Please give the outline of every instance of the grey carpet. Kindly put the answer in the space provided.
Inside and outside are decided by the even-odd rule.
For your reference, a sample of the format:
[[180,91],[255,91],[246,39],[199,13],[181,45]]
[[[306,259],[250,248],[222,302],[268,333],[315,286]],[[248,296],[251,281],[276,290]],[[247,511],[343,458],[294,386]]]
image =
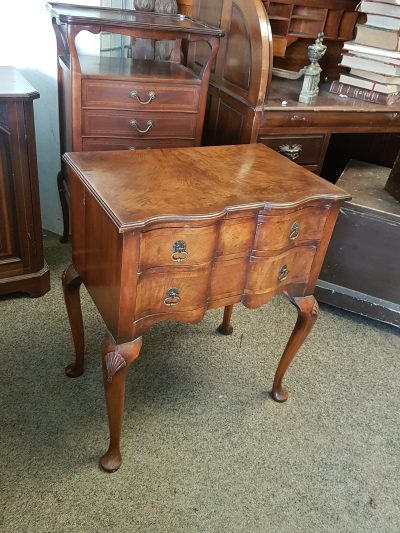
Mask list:
[[203,322],[194,326],[160,322],[145,335],[141,358],[130,368],[122,443],[123,463],[118,473],[107,475],[98,468],[98,459],[107,447],[108,432],[101,380],[99,349],[104,327],[85,290],[83,296],[87,359],[85,375],[72,381],[64,376],[63,368],[72,358],[72,344],[60,286],[60,274],[69,261],[70,248],[48,235],[44,252],[52,272],[52,291],[36,301],[19,295],[0,298],[1,327],[0,450],[0,533],[45,532],[258,533],[275,532],[286,533],[400,532],[400,460],[399,429],[400,391],[399,332],[393,328],[324,306],[313,331],[287,374],[289,401],[283,405],[273,402],[269,395],[276,366],[297,314],[284,298],[277,298],[260,310],[251,311],[239,306],[234,311],[234,336],[226,338],[214,333],[221,318],[221,310],[209,312]]

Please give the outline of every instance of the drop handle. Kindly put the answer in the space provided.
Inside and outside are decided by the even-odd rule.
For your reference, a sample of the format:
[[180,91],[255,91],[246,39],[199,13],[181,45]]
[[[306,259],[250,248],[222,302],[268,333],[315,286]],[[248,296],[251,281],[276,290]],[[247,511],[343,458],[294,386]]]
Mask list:
[[278,280],[279,282],[283,282],[288,277],[289,271],[287,265],[285,264],[280,268],[278,276]]
[[172,307],[177,305],[180,301],[180,293],[179,289],[175,288],[171,288],[167,290],[166,295],[164,299],[164,304],[168,307]]
[[175,242],[172,247],[173,252],[171,256],[172,260],[179,263],[186,261],[188,258],[189,254],[187,250],[187,246],[185,242],[181,240]]
[[151,103],[156,97],[156,92],[154,91],[149,91],[148,94],[148,100],[145,101],[141,99],[137,92],[138,91],[132,91],[130,94],[131,98],[135,99],[142,105],[147,105]]
[[279,145],[278,153],[279,153],[284,156],[293,161],[297,159],[300,155],[302,151],[302,145],[298,144],[285,144],[280,146]]
[[152,120],[148,120],[147,122],[147,126],[144,130],[140,128],[136,119],[130,120],[130,125],[135,128],[137,132],[141,134],[145,134],[148,133],[153,126],[153,122]]
[[300,223],[297,221],[293,223],[290,229],[289,235],[289,239],[293,241],[297,239],[299,237],[300,233]]

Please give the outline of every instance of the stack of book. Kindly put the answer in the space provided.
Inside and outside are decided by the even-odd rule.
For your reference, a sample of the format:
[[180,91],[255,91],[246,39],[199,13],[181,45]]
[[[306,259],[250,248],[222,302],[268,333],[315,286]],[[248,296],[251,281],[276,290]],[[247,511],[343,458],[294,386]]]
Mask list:
[[366,24],[356,24],[355,40],[344,42],[341,65],[351,68],[349,74],[341,74],[339,79],[332,82],[330,92],[377,103],[390,105],[400,99],[400,0],[361,0],[357,10],[366,14]]

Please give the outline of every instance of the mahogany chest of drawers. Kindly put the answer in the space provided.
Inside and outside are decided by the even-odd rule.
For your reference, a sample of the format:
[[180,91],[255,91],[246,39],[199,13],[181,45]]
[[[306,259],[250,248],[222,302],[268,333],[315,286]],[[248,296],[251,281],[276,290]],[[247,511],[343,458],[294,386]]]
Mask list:
[[[49,3],[47,7],[50,12],[57,41],[57,57],[61,155],[68,151],[112,150],[199,146],[201,142],[209,77],[223,31],[197,20],[180,15],[172,15],[119,9]],[[102,55],[89,56],[79,52],[75,39],[83,30],[95,34],[106,32],[130,37],[133,43],[136,38],[158,40],[166,39],[175,42],[170,61],[152,59],[133,59],[129,57],[109,57]],[[66,199],[64,167],[57,177],[63,215],[64,229],[62,241],[69,240],[69,209]],[[203,63],[199,66],[194,59],[194,48],[197,42],[204,46]]]
[[157,321],[169,319],[187,323],[200,321],[208,308],[225,307],[224,320],[218,331],[224,334],[233,333],[230,322],[233,305],[242,302],[247,308],[258,308],[278,293],[285,292],[298,309],[299,318],[276,373],[272,393],[276,401],[286,401],[287,393],[282,384],[283,375],[316,319],[318,308],[313,292],[341,203],[349,197],[343,191],[260,144],[252,145],[141,151],[89,152],[66,154],[64,159],[70,169],[69,180],[71,192],[73,263],[64,273],[63,287],[75,344],[76,361],[67,368],[67,375],[74,377],[83,372],[83,328],[79,300],[79,285],[84,283],[106,324],[107,331],[103,345],[103,367],[110,428],[110,448],[101,462],[103,468],[112,472],[120,466],[119,438],[122,420],[125,372],[128,366],[139,354],[142,334]]

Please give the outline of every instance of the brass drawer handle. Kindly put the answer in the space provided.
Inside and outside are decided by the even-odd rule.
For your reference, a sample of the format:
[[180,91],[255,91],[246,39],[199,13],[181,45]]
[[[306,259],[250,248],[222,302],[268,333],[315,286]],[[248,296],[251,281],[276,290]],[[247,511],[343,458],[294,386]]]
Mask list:
[[285,264],[280,268],[278,278],[279,282],[283,282],[287,278],[289,273],[287,265]]
[[300,231],[300,223],[297,221],[293,223],[290,229],[289,238],[289,239],[293,241],[295,240],[299,237]]
[[143,131],[139,126],[137,120],[133,119],[134,120],[130,120],[130,125],[135,128],[137,132],[141,134],[145,134],[148,133],[153,126],[153,122],[152,120],[148,120],[147,123],[147,129],[146,127]]
[[173,261],[178,262],[178,263],[186,261],[189,255],[189,254],[186,249],[186,243],[183,241],[177,241],[173,244],[172,248],[173,252],[171,257]]
[[147,105],[151,103],[156,97],[156,92],[154,91],[149,91],[148,94],[148,100],[146,101],[141,100],[141,99],[138,94],[137,91],[132,91],[130,94],[131,98],[135,99],[142,105]]
[[293,161],[297,159],[300,155],[302,151],[302,145],[298,144],[294,144],[292,145],[288,144],[284,144],[284,145],[279,146],[278,153],[282,154],[283,155]]
[[164,304],[168,307],[172,307],[177,305],[180,301],[179,289],[175,288],[171,288],[167,290],[166,296],[164,300]]

